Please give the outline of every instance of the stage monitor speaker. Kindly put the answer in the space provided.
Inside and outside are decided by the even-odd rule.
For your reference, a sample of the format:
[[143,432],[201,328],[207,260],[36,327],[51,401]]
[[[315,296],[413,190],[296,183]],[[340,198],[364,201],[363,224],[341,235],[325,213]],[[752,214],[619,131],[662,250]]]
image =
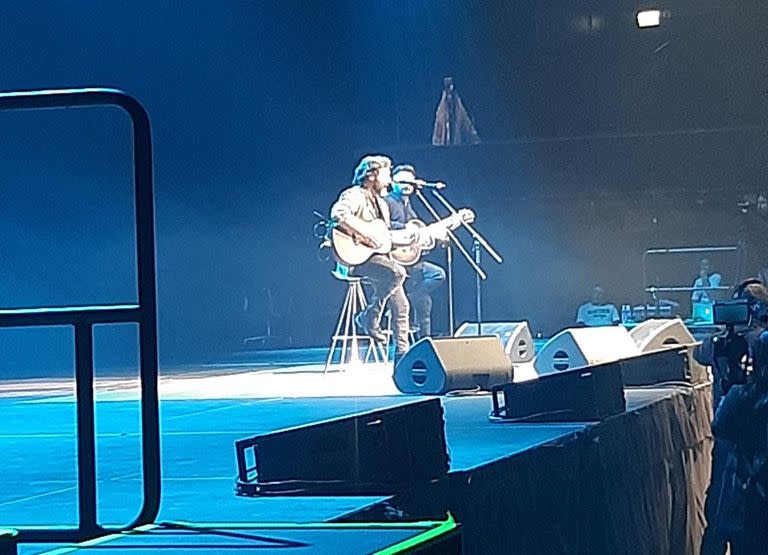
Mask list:
[[600,364],[639,355],[640,351],[627,330],[622,326],[607,326],[588,328],[573,328],[564,330],[553,337],[542,347],[534,360],[534,367],[539,375]]
[[704,382],[709,380],[709,374],[708,367],[701,365],[695,360],[693,353],[696,346],[692,345],[667,345],[661,349],[653,350],[643,353],[639,356],[621,361],[622,376],[625,387],[640,386],[650,386],[658,384],[695,384]]
[[630,335],[635,342],[641,352],[650,352],[673,347],[685,346],[695,344],[696,340],[684,324],[680,318],[673,319],[653,319],[647,320],[637,325],[630,331]]
[[423,484],[444,477],[450,468],[446,445],[443,407],[439,399],[428,399],[293,427],[235,441],[238,472],[237,494],[245,496],[282,495],[306,496],[367,495],[390,495],[399,491],[409,491],[417,484]]
[[528,362],[533,359],[535,352],[533,338],[527,321],[519,322],[483,322],[480,327],[480,334],[478,334],[478,326],[476,322],[465,322],[461,324],[454,334],[454,337],[458,337],[496,335],[501,342],[505,353],[509,356],[513,363]]
[[492,399],[493,408],[492,413],[493,419],[534,422],[598,421],[623,412],[626,406],[623,391],[621,361],[614,361],[609,363],[545,375],[537,379],[524,382],[507,384],[494,388]]
[[489,390],[494,386],[512,381],[513,372],[511,360],[504,352],[497,336],[478,336],[435,339],[427,337],[415,343],[399,362],[395,368],[394,377],[395,384],[401,392],[411,394],[442,394],[455,390],[465,390],[474,389]]

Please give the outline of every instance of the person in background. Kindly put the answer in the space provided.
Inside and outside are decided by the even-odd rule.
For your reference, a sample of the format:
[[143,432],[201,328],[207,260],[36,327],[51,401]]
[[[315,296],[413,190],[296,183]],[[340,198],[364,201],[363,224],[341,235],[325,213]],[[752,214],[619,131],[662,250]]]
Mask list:
[[609,326],[619,324],[621,320],[616,306],[605,301],[605,291],[600,285],[596,285],[593,289],[592,296],[590,301],[581,305],[578,310],[576,321],[578,325],[591,327],[600,326]]
[[478,133],[454,85],[453,77],[448,76],[443,79],[443,90],[436,112],[433,132],[432,145],[478,144],[480,140]]
[[738,277],[742,278],[750,276],[756,276],[766,283],[768,278],[768,194],[760,193],[755,196],[749,195],[742,196],[738,204],[741,216],[739,220],[739,245],[742,249],[742,263]]
[[699,276],[694,280],[691,298],[692,303],[707,303],[712,304],[717,295],[717,291],[710,290],[705,288],[712,287],[720,287],[722,279],[719,273],[711,271],[710,262],[707,258],[703,258],[700,263]]

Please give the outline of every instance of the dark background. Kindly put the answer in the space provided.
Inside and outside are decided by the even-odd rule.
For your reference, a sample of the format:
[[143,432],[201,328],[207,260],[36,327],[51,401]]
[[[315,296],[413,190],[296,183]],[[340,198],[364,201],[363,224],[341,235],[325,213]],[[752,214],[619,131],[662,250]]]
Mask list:
[[[155,143],[160,354],[165,365],[217,360],[241,345],[244,337],[264,334],[269,317],[275,335],[290,336],[294,345],[321,345],[328,340],[344,291],[316,256],[312,209],[326,210],[347,182],[360,155],[379,151],[416,164],[424,178],[447,180],[449,198],[478,212],[477,227],[506,258],[501,267],[485,259],[484,316],[488,319],[529,319],[534,330],[548,334],[568,325],[596,282],[614,303],[643,301],[642,254],[647,247],[734,244],[741,236],[738,199],[767,189],[768,9],[763,1],[664,1],[670,17],[657,29],[637,30],[633,15],[642,4],[615,0],[465,1],[458,0],[147,2],[9,2],[0,9],[0,90],[99,85],[119,87],[138,97],[151,114]],[[11,307],[127,301],[135,299],[129,136],[127,119],[114,109],[74,110],[0,114],[0,304]],[[35,375],[53,371],[55,357],[68,350],[68,330],[0,333],[4,375]],[[484,143],[471,147],[434,148],[428,145],[443,75],[452,75]],[[458,321],[473,316],[474,277],[465,262],[456,260]],[[696,278],[698,259],[672,260],[655,274],[683,285]],[[119,365],[126,361],[125,333],[109,333],[99,346],[102,364]],[[730,284],[739,277],[733,258],[712,256],[713,264]],[[444,289],[436,297],[436,328],[446,330]]]

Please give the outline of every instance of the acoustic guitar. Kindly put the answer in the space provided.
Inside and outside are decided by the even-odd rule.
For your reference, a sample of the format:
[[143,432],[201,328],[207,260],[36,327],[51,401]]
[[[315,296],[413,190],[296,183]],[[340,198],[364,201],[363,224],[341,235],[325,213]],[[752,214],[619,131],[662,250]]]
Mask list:
[[[405,230],[390,230],[382,219],[369,222],[360,220],[355,225],[354,230],[343,224],[335,226],[331,233],[331,241],[337,259],[346,265],[353,266],[362,264],[375,254],[388,254],[396,261],[405,265],[412,265],[419,259],[423,251],[433,249],[437,238],[444,236],[447,230],[452,230],[464,223],[474,222],[475,215],[472,210],[465,208],[439,221],[428,225],[418,220],[409,221]],[[392,233],[415,232],[417,240],[407,245],[393,245]]]

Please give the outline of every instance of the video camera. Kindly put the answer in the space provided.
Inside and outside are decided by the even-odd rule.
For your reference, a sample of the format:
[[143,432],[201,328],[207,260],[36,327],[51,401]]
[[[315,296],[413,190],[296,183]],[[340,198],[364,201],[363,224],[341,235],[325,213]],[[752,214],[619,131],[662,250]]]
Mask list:
[[745,383],[747,379],[747,364],[750,351],[750,343],[760,332],[765,330],[768,312],[766,303],[752,295],[747,286],[759,282],[755,280],[749,280],[738,287],[732,300],[714,302],[713,307],[713,324],[725,326],[725,330],[704,339],[694,352],[694,358],[700,363],[712,367],[716,398],[728,391],[731,385]]
[[749,325],[752,314],[750,299],[736,299],[728,301],[716,301],[713,305],[713,324],[718,325],[732,326],[741,325]]

